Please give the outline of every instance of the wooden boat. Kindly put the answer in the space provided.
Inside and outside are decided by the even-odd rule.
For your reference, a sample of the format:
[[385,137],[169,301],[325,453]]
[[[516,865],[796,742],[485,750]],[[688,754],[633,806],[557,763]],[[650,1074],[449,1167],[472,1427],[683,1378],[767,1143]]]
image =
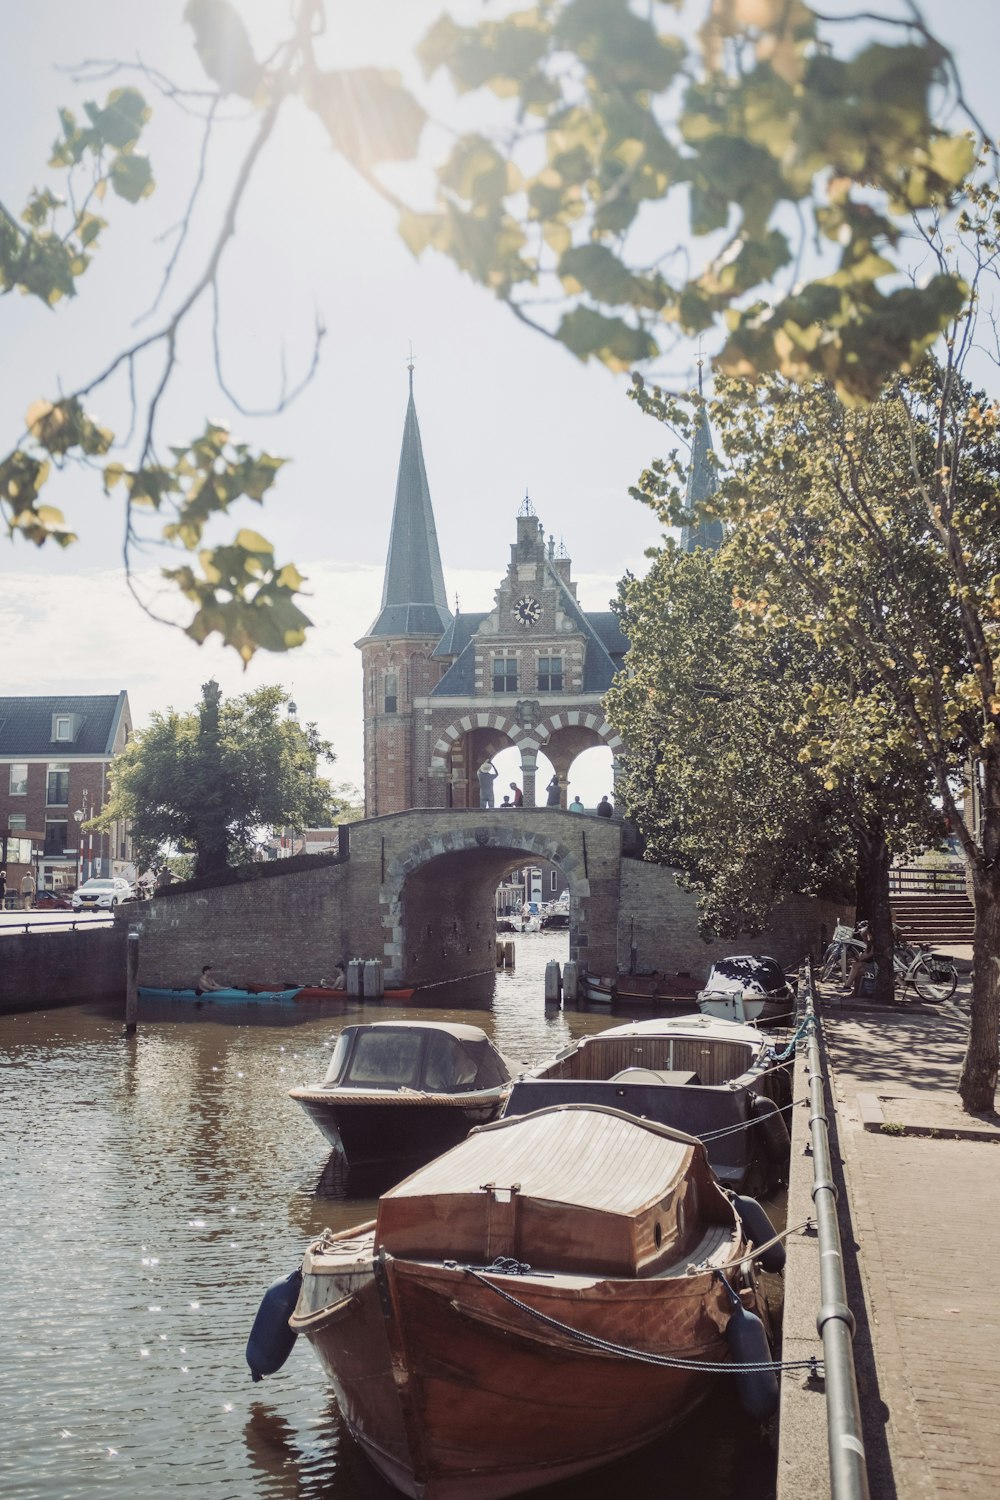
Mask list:
[[278,990],[254,990],[229,987],[213,991],[198,993],[192,988],[179,988],[148,986],[138,986],[139,998],[152,1001],[175,1001],[210,1006],[226,1006],[255,1004],[288,1005],[294,1004],[300,996],[300,989],[295,987]]
[[620,974],[614,978],[587,976],[584,982],[586,998],[592,1003],[616,1004],[645,1007],[666,1005],[672,1007],[682,1006],[689,1011],[695,1007],[697,995],[703,984],[687,975],[665,975],[658,973],[647,975]]
[[[376,1468],[405,1495],[426,1500],[499,1500],[586,1472],[644,1446],[676,1423],[706,1394],[714,1375],[683,1363],[770,1359],[748,1232],[712,1173],[702,1144],[686,1134],[611,1110],[572,1106],[492,1123],[382,1196],[375,1222],[319,1238],[306,1252],[289,1330],[306,1335],[331,1379],[344,1420]],[[774,1375],[738,1375],[760,1415],[778,1398]]]
[[494,1119],[509,1091],[512,1077],[511,1067],[479,1027],[458,1024],[401,1020],[347,1026],[341,1031],[323,1083],[290,1089],[290,1096],[298,1102],[349,1167],[412,1166],[429,1160],[464,1138],[472,1127]]
[[738,1190],[758,1188],[787,1171],[789,1136],[782,1109],[791,1099],[787,1068],[774,1066],[768,1037],[755,1028],[698,1014],[633,1022],[581,1038],[548,1061],[520,1075],[501,1111],[506,1118],[566,1103],[591,1103],[622,1110],[684,1131],[705,1141],[711,1166],[725,1186]]

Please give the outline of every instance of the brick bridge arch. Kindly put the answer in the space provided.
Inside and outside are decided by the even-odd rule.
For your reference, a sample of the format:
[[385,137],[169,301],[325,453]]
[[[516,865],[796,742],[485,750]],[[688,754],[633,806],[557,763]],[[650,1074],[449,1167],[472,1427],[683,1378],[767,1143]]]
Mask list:
[[[593,912],[594,874],[612,860],[615,888],[620,850],[617,829],[600,820],[554,811],[533,810],[526,813],[471,811],[451,816],[445,825],[438,816],[421,834],[386,850],[384,872],[379,891],[386,982],[418,982],[431,972],[436,977],[475,972],[493,964],[495,939],[494,903],[496,887],[508,870],[545,859],[558,867],[565,877],[570,899],[569,958],[585,963],[595,941],[595,922],[600,931],[597,946],[605,946],[609,936],[602,930],[617,923],[617,901]],[[415,814],[404,815],[408,826]]]

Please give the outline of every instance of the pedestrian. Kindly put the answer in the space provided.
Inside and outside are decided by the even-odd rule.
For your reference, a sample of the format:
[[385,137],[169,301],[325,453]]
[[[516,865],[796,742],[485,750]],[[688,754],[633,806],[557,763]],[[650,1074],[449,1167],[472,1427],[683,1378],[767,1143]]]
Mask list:
[[219,991],[227,987],[211,977],[213,972],[211,965],[204,965],[198,979],[195,984],[194,989],[195,994],[199,996],[205,993]]
[[5,869],[0,869],[0,909],[2,909],[5,903],[6,893],[7,874]]
[[494,784],[498,774],[495,766],[491,759],[486,759],[480,766],[477,774],[480,794],[480,806],[484,808],[494,808]]
[[558,807],[560,804],[560,786],[558,774],[554,773],[548,785],[546,791],[546,805],[549,807]]
[[570,802],[568,810],[573,813],[584,813],[586,810],[584,805],[578,795],[574,795],[574,799]]
[[499,809],[500,810],[512,809],[515,804],[512,804],[508,795],[505,795]]
[[516,808],[522,807],[523,803],[523,794],[522,789],[514,782],[510,782],[510,788],[513,793],[513,800],[512,805]]
[[607,795],[603,795],[598,804],[596,810],[597,815],[606,818],[611,818],[613,814],[613,807]]
[[154,882],[154,889],[159,892],[169,888],[172,880],[172,876],[171,872],[167,866],[163,866],[159,871]]
[[36,881],[29,869],[22,878],[20,886],[22,905],[25,910],[33,909],[35,902]]

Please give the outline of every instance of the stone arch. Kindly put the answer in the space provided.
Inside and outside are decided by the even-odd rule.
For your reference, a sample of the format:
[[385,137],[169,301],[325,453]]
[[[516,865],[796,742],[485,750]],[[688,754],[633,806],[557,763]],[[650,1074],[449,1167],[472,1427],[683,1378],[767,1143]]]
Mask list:
[[506,736],[514,746],[523,750],[537,747],[532,738],[532,733],[511,717],[494,711],[478,710],[464,715],[446,728],[436,742],[432,750],[429,765],[430,774],[440,776],[447,774],[448,759],[456,742],[477,729],[493,730]]
[[586,951],[590,921],[590,888],[583,857],[556,836],[541,831],[505,812],[503,828],[479,824],[436,833],[420,838],[390,859],[386,867],[380,893],[386,983],[401,983],[407,976],[407,939],[414,947],[414,937],[405,930],[404,891],[408,880],[431,862],[468,852],[489,850],[548,861],[558,866],[565,876],[570,895],[569,959],[579,961]]
[[538,747],[544,749],[554,733],[561,729],[574,728],[589,729],[596,733],[611,751],[616,762],[624,753],[624,745],[619,735],[600,713],[589,709],[569,710],[560,711],[550,715],[534,726],[531,732],[537,742]]

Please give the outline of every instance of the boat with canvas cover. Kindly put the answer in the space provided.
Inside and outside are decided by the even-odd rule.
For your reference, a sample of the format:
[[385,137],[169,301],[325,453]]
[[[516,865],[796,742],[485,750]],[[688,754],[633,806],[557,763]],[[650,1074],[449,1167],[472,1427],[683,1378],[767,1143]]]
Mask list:
[[376,1221],[315,1240],[283,1295],[298,1293],[279,1360],[263,1369],[258,1325],[247,1351],[255,1379],[277,1367],[296,1332],[308,1338],[331,1380],[344,1420],[377,1470],[405,1495],[423,1500],[499,1500],[589,1471],[637,1450],[669,1429],[705,1396],[713,1379],[733,1379],[749,1409],[762,1417],[777,1404],[774,1370],[741,1369],[771,1360],[749,1229],[711,1171],[703,1145],[690,1135],[613,1110],[572,1105],[493,1122],[380,1197]]
[[782,1110],[791,1098],[787,1066],[775,1064],[769,1038],[754,1027],[698,1013],[632,1022],[580,1038],[553,1058],[518,1076],[501,1113],[509,1117],[565,1103],[590,1103],[618,1109],[683,1130],[706,1141],[710,1163],[724,1185],[739,1191],[758,1189],[786,1172],[790,1139]]
[[345,1026],[340,1033],[323,1082],[297,1087],[289,1091],[349,1168],[414,1167],[461,1141],[473,1126],[493,1120],[510,1090],[512,1068],[479,1027],[454,1023],[398,1020]]

